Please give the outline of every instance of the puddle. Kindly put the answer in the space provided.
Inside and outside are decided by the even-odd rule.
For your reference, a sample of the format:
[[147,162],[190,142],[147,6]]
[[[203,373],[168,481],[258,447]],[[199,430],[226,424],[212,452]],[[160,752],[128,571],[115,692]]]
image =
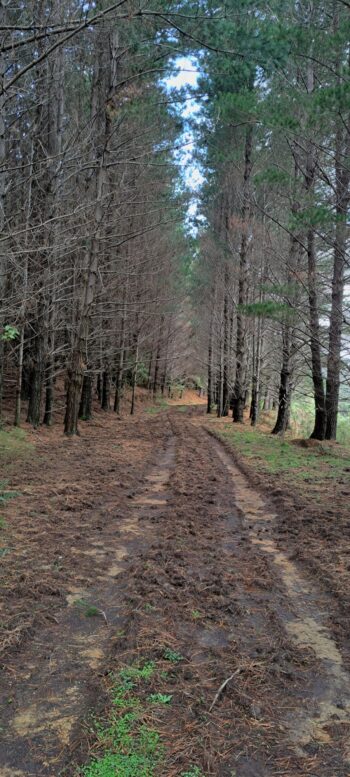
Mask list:
[[[291,603],[291,611],[283,617],[283,624],[290,638],[300,648],[312,649],[320,664],[320,673],[317,679],[313,676],[310,681],[310,686],[306,688],[306,700],[305,709],[301,709],[287,720],[290,737],[300,751],[299,754],[305,755],[302,747],[313,741],[326,744],[332,741],[330,732],[326,729],[339,725],[350,724],[350,678],[344,667],[342,657],[330,632],[322,619],[325,615],[319,611],[317,590],[303,578],[295,564],[281,551],[268,533],[276,515],[270,512],[259,493],[250,487],[246,478],[233,463],[232,459],[220,445],[215,443],[215,450],[233,478],[235,502],[244,515],[251,542],[269,556],[283,582]],[[345,755],[347,763],[350,763],[349,753]],[[264,530],[267,535],[262,537]]]

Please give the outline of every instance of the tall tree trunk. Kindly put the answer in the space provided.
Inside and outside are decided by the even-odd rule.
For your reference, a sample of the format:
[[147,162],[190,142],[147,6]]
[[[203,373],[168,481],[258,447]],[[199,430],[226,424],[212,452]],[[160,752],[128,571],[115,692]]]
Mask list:
[[233,421],[242,423],[244,419],[245,395],[245,348],[246,344],[245,321],[243,306],[246,302],[247,292],[247,270],[249,243],[249,237],[248,233],[249,227],[250,201],[250,182],[252,167],[253,127],[249,126],[246,132],[244,176],[242,197],[243,195],[243,202],[241,211],[242,229],[240,252],[239,283],[237,317],[236,356],[236,375],[233,394]]
[[79,419],[85,421],[91,420],[92,416],[92,403],[93,381],[93,377],[90,373],[86,372],[83,377],[82,391],[79,409]]
[[[312,371],[312,377],[314,393],[315,414],[314,428],[310,438],[324,440],[326,426],[326,413],[324,383],[322,372],[321,344],[317,287],[317,264],[314,227],[310,225],[307,232],[308,286],[310,340]],[[316,163],[316,154],[313,142],[309,140],[307,155],[305,177],[305,187],[307,195],[307,204],[311,207],[313,203]],[[307,94],[312,94],[314,87],[314,79],[313,64],[309,61],[307,75]]]
[[[113,105],[117,86],[117,54],[118,46],[117,31],[110,31],[102,24],[97,32],[97,53],[92,94],[92,116],[97,124],[96,153],[98,167],[94,213],[94,228],[87,259],[87,268],[81,298],[77,331],[75,335],[71,357],[67,372],[68,378],[67,398],[64,428],[65,434],[69,436],[78,434],[78,421],[80,398],[82,387],[84,368],[84,351],[87,341],[92,304],[94,300],[97,281],[103,226],[104,207],[103,202],[104,188],[107,182],[105,158],[108,153],[108,145],[111,133],[111,109],[106,110],[106,101],[108,106]],[[105,83],[106,74],[105,57],[106,44],[109,50],[108,73],[108,84]]]
[[102,380],[102,392],[101,407],[104,411],[108,411],[110,408],[110,380],[109,369],[107,368],[103,371]]
[[[3,239],[5,227],[5,205],[7,180],[6,171],[6,140],[5,136],[6,130],[5,120],[6,100],[6,96],[3,90],[6,67],[6,61],[2,46],[6,33],[0,35],[0,43],[1,47],[0,54],[0,234]],[[4,300],[6,284],[7,265],[5,253],[6,251],[6,242],[2,247],[0,261],[0,421],[2,417],[3,388],[4,376],[4,341],[2,337],[2,331],[5,322],[3,316]],[[4,0],[0,0],[0,24],[5,27],[7,19],[7,7],[8,3]]]
[[225,278],[224,282],[225,286],[224,293],[224,330],[223,353],[223,368],[222,411],[222,416],[227,417],[229,413],[230,398],[229,375],[229,366],[230,354],[229,350],[230,342],[230,327],[229,304],[229,279],[228,266],[226,261],[225,272]]
[[282,364],[280,376],[280,380],[278,402],[278,412],[275,425],[271,433],[274,435],[282,434],[287,430],[290,416],[291,400],[291,359],[292,353],[291,332],[291,328],[287,321],[282,324]]
[[134,337],[134,363],[132,375],[132,393],[130,414],[133,415],[135,411],[136,393],[137,380],[137,376],[139,356],[139,341],[138,322],[136,322],[137,329],[136,333]]
[[[326,398],[326,405],[327,417],[325,438],[329,440],[336,440],[339,399],[341,364],[341,345],[343,317],[344,278],[346,263],[346,254],[348,234],[348,214],[350,198],[350,172],[348,163],[350,148],[349,113],[345,122],[340,110],[336,120],[335,149],[335,201],[336,218],[332,286],[332,296],[329,333],[329,345],[327,365]],[[337,60],[337,68],[338,74],[337,81],[339,93],[342,85],[340,56],[338,53]],[[339,26],[337,8],[335,3],[334,8],[334,31],[337,32]]]
[[218,418],[222,417],[223,413],[223,385],[224,363],[224,347],[223,332],[222,321],[219,332],[218,355],[219,353],[219,363],[217,375],[217,416]]
[[160,323],[158,337],[156,356],[155,361],[155,365],[153,385],[153,393],[155,396],[158,390],[160,362],[161,356],[162,338],[163,334],[164,318],[163,314],[160,319]]
[[253,342],[253,367],[252,386],[251,409],[250,413],[251,425],[254,426],[257,424],[259,416],[260,386],[261,360],[261,353],[262,339],[261,335],[262,325],[261,317],[259,315],[257,330],[255,348]]
[[211,312],[210,321],[209,337],[208,348],[208,379],[207,402],[207,413],[210,414],[214,403],[214,401],[213,360],[213,348],[214,326],[214,317],[215,297],[214,293],[214,301]]

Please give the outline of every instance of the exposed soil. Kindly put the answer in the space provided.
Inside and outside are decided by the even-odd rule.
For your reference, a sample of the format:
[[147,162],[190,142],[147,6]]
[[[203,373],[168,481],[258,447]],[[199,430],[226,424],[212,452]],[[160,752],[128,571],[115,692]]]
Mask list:
[[[165,647],[184,657],[154,690],[172,694],[172,702],[159,713],[158,728],[166,746],[165,762],[159,773],[165,777],[177,777],[195,763],[207,777],[270,777],[274,776],[350,777],[350,678],[347,671],[349,654],[345,628],[340,628],[339,591],[311,579],[317,558],[307,575],[291,551],[288,523],[239,470],[223,445],[207,435],[203,410],[192,405],[185,413],[176,408],[119,422],[114,416],[98,415],[77,440],[65,440],[54,430],[37,435],[36,455],[11,477],[11,488],[22,493],[6,506],[8,553],[2,557],[2,600],[1,623],[2,656],[0,776],[72,776],[95,747],[87,722],[89,711],[103,709],[105,677],[109,671],[136,660],[163,660]],[[290,537],[295,544],[294,524]]]
[[[239,471],[247,477],[251,486],[256,488],[267,497],[276,515],[272,529],[275,541],[282,548],[286,548],[303,570],[303,574],[312,580],[316,580],[320,588],[331,595],[330,617],[332,628],[343,643],[348,669],[350,669],[350,657],[347,648],[350,631],[350,472],[347,466],[341,470],[331,479],[301,479],[292,486],[282,471],[277,474],[259,472],[254,466],[254,458],[248,460],[241,456],[238,448],[221,443],[234,459]],[[314,440],[294,440],[292,444],[318,452],[320,459],[320,471],[322,471],[322,460],[330,446],[340,447],[335,443],[322,444]],[[225,427],[227,419],[209,428],[211,434]]]

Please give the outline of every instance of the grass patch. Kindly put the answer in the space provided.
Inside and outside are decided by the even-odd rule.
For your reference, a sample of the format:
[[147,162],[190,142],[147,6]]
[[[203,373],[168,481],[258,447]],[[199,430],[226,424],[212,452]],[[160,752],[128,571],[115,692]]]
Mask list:
[[133,665],[123,668],[118,674],[111,676],[111,686],[109,690],[111,709],[107,720],[95,723],[94,727],[97,738],[97,743],[101,753],[79,772],[84,777],[151,777],[155,777],[164,759],[164,748],[161,742],[159,733],[151,726],[144,723],[144,718],[149,715],[151,707],[157,704],[169,704],[172,697],[164,694],[152,694],[144,699],[144,690],[156,671],[155,662],[147,662],[141,666]]
[[350,451],[333,444],[324,443],[316,444],[312,447],[302,447],[290,440],[269,434],[250,427],[238,427],[232,424],[218,430],[218,435],[225,441],[245,459],[249,462],[254,463],[254,467],[257,471],[272,474],[281,474],[286,481],[322,483],[326,480],[331,481],[338,478],[350,468]]
[[3,464],[13,463],[21,459],[29,458],[27,457],[32,454],[34,447],[32,443],[28,442],[25,430],[14,428],[8,431],[0,429],[0,462]]
[[152,414],[156,414],[162,411],[167,408],[168,408],[168,404],[166,400],[162,399],[159,399],[154,401],[156,402],[145,409],[145,412],[152,415]]
[[178,663],[182,661],[183,660],[183,656],[179,653],[169,648],[165,648],[163,655],[164,659],[172,663]]

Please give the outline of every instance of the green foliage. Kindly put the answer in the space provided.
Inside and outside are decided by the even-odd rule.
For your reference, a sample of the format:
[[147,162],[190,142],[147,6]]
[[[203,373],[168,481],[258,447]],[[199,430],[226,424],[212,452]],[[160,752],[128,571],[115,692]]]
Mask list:
[[158,398],[160,399],[156,399],[155,404],[152,405],[147,408],[145,412],[151,415],[156,414],[162,411],[168,407],[168,404],[166,400],[162,399]]
[[181,772],[181,777],[204,777],[203,773],[202,772],[198,766],[192,766],[185,772]]
[[144,363],[143,362],[139,362],[137,366],[137,384],[140,386],[147,386],[148,382],[148,369]]
[[286,186],[291,187],[293,180],[289,173],[276,167],[269,167],[260,173],[259,173],[254,176],[254,180],[256,185],[265,184],[269,184],[269,186],[281,185],[285,188]]
[[318,448],[304,448],[295,444],[287,438],[272,435],[251,427],[240,429],[235,427],[218,432],[220,436],[237,450],[243,458],[254,461],[254,466],[257,471],[283,475],[284,480],[292,483],[312,480],[313,483],[329,481],[330,482],[339,476],[350,467],[350,452],[336,448],[326,443],[320,443]]
[[7,491],[1,490],[2,488],[2,484],[0,483],[0,503],[4,504],[8,501],[19,496],[20,496],[20,492],[14,491]]
[[246,304],[238,306],[243,313],[248,316],[261,316],[267,318],[277,319],[281,317],[281,314],[292,314],[292,309],[287,304],[271,300],[264,301]]
[[306,207],[301,211],[295,214],[290,217],[289,226],[292,231],[297,231],[308,226],[321,227],[326,227],[331,225],[336,219],[333,209],[322,204],[319,204]]
[[19,335],[19,331],[16,327],[9,325],[5,325],[1,334],[0,335],[0,339],[6,342],[9,341],[15,340]]
[[101,610],[94,605],[92,605],[88,602],[82,599],[77,599],[74,603],[77,607],[81,609],[86,617],[95,617],[100,615],[101,614]]
[[151,703],[154,704],[163,704],[165,705],[170,703],[172,699],[172,694],[168,694],[156,693],[150,695],[147,700]]
[[183,660],[183,656],[179,653],[167,647],[164,651],[163,655],[164,659],[169,661],[172,663],[178,663],[182,661]]
[[[84,777],[138,777],[155,777],[164,756],[164,749],[160,741],[159,733],[142,722],[142,718],[146,710],[140,698],[130,692],[135,685],[147,683],[153,675],[156,669],[155,663],[150,661],[141,666],[133,665],[125,667],[115,676],[111,676],[112,686],[110,690],[111,710],[108,719],[104,722],[96,722],[95,727],[98,743],[102,751],[101,755],[94,758],[91,763],[84,767],[80,774]],[[164,694],[151,694],[147,700],[150,704],[169,704],[172,697]]]
[[153,675],[155,671],[155,663],[152,661],[146,663],[141,667],[137,665],[129,666],[125,668],[120,671],[119,676],[121,680],[125,687],[132,688],[136,682],[141,681],[149,681]]
[[0,430],[0,462],[2,466],[14,463],[21,459],[27,458],[33,454],[34,446],[27,441],[26,435],[23,430],[14,428],[8,431]]

